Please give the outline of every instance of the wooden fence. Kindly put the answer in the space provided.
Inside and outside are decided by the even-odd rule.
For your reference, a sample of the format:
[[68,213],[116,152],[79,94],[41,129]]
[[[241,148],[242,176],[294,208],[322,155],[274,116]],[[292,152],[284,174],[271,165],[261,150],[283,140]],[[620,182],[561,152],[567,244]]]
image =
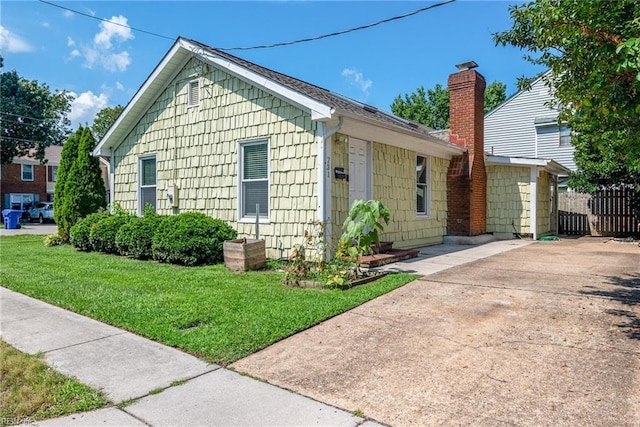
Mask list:
[[570,191],[558,194],[558,201],[559,221],[558,225],[559,234],[603,236],[623,236],[640,234],[640,218],[634,216],[631,207],[632,197],[637,197],[632,188],[622,188],[620,189],[604,189],[593,195],[578,193]]

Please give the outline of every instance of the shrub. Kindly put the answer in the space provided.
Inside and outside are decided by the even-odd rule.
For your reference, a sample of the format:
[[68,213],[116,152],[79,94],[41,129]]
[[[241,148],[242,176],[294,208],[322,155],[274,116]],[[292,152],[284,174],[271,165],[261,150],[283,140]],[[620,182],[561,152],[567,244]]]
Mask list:
[[166,217],[157,215],[150,215],[142,217],[133,217],[118,230],[116,237],[116,244],[119,254],[138,259],[147,259],[152,258],[152,244],[154,235],[159,223]]
[[64,239],[58,234],[49,234],[44,237],[43,241],[45,246],[49,247],[62,245],[64,243]]
[[[64,175],[64,190],[54,197],[54,212],[61,236],[66,239],[68,231],[77,221],[88,215],[106,207],[106,191],[98,158],[93,156],[91,152],[95,148],[96,142],[89,127],[80,127],[75,136],[77,144],[76,158],[72,160],[70,168]],[[60,199],[56,208],[56,198]],[[66,154],[73,155],[73,151]],[[61,184],[56,183],[56,188]]]
[[104,210],[100,211],[89,215],[75,223],[69,230],[70,242],[76,249],[83,251],[92,251],[93,249],[90,239],[91,226],[97,223],[97,222],[110,216],[109,212]]
[[217,263],[223,261],[223,241],[237,238],[237,233],[228,224],[221,220],[209,217],[202,213],[190,212],[180,214],[176,216],[169,216],[159,223],[153,238],[152,248],[153,258],[158,261],[190,266],[196,265]]
[[105,253],[119,253],[116,243],[116,236],[120,228],[128,222],[133,217],[128,214],[119,214],[115,215],[111,215],[97,222],[90,227],[90,232],[89,239],[92,246],[93,250]]

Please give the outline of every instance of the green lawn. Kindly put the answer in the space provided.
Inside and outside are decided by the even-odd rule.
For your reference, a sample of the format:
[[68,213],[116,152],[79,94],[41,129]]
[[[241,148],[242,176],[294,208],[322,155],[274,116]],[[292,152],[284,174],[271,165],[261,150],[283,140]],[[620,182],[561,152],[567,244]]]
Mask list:
[[223,265],[199,267],[180,267],[148,261],[138,261],[110,255],[78,252],[70,246],[44,247],[41,236],[14,236],[0,238],[0,284],[13,290],[182,349],[212,362],[225,365],[267,346],[272,343],[410,282],[417,276],[406,274],[390,275],[374,282],[345,291],[291,288],[280,284],[281,273],[268,271],[241,273],[227,271]]
[[2,402],[0,406],[0,417],[3,421],[2,425],[29,423],[35,421],[103,407],[108,403],[107,399],[99,392],[55,371],[44,363],[39,356],[24,354],[0,340],[0,395]]

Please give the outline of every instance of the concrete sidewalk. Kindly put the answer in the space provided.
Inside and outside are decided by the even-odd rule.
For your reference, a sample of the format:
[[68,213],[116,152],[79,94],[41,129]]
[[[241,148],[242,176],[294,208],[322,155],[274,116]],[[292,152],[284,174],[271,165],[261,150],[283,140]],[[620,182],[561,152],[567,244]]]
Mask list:
[[42,426],[83,426],[106,425],[120,426],[169,425],[225,425],[246,426],[255,425],[300,426],[311,425],[372,427],[377,425],[349,413],[285,390],[202,361],[183,352],[0,287],[0,330],[3,340],[21,351],[28,353],[42,352],[46,361],[57,370],[97,389],[101,389],[114,404],[133,399],[133,403],[122,408],[112,407],[35,423]]
[[[116,406],[36,423],[43,426],[80,426],[107,425],[129,426],[156,425],[224,425],[247,426],[254,425],[303,426],[308,425],[373,427],[379,425],[340,409],[202,361],[178,350],[6,289],[0,287],[0,333],[6,342],[26,353],[42,352],[46,361],[56,369],[104,392],[114,404],[130,400],[135,400],[121,409]],[[406,271],[429,274],[520,247],[532,242],[526,241],[498,241],[479,246],[443,245],[422,248],[419,257],[405,262],[388,265],[380,269],[390,271]]]
[[36,223],[24,223],[26,224],[21,224],[21,228],[17,229],[8,229],[0,228],[0,236],[10,236],[30,234],[35,235],[45,235],[57,233],[58,229],[56,223],[46,223],[42,224]]
[[415,273],[423,275],[427,275],[435,273],[457,266],[495,255],[534,243],[534,240],[500,240],[484,244],[476,245],[442,244],[420,248],[420,252],[418,257],[411,259],[382,266],[373,270],[393,272],[398,272]]

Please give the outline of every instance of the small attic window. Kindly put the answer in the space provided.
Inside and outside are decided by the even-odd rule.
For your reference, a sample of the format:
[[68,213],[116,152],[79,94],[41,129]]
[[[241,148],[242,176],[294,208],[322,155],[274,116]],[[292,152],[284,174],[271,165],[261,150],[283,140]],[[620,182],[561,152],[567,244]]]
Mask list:
[[189,81],[188,88],[188,98],[187,102],[188,106],[195,106],[199,105],[200,96],[199,89],[199,79]]

